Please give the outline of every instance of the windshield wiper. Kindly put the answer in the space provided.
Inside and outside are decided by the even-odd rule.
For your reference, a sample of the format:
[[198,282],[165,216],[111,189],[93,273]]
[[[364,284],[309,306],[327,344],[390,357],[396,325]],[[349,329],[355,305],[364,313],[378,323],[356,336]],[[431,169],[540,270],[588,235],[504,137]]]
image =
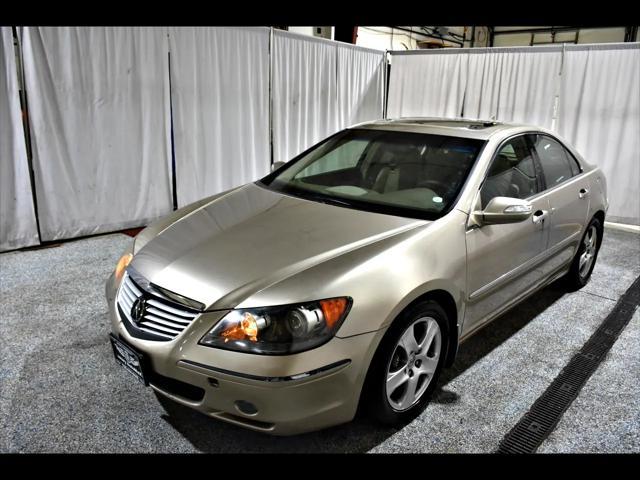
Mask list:
[[331,197],[318,196],[317,199],[319,202],[338,205],[347,206],[351,207],[353,204],[345,200],[342,200]]
[[323,194],[319,193],[312,192],[300,189],[290,189],[289,192],[301,198],[303,198],[321,203],[339,206],[353,207],[354,205],[347,200],[339,199],[332,197],[327,196]]

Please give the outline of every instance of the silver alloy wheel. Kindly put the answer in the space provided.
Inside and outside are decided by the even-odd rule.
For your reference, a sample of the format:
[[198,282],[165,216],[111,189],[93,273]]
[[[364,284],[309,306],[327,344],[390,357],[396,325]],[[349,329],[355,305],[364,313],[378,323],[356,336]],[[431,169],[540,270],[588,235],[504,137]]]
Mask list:
[[597,246],[597,229],[595,225],[592,225],[587,232],[583,240],[583,244],[584,250],[580,256],[579,263],[579,273],[581,278],[585,278],[588,274],[593,263],[595,257]]
[[440,328],[436,320],[431,317],[424,317],[416,320],[407,328],[400,338],[393,352],[387,368],[386,387],[385,387],[387,399],[392,408],[397,411],[405,411],[417,403],[427,389],[432,380],[440,358],[442,338]]

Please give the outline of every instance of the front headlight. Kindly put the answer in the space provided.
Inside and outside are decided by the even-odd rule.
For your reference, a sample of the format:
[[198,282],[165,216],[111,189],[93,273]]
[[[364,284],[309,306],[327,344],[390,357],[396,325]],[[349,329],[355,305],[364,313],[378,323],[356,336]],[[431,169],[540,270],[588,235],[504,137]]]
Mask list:
[[347,297],[340,297],[293,305],[235,310],[230,312],[201,339],[199,343],[211,347],[257,354],[278,355],[297,353],[317,347],[331,339],[344,320],[351,306],[351,299]]

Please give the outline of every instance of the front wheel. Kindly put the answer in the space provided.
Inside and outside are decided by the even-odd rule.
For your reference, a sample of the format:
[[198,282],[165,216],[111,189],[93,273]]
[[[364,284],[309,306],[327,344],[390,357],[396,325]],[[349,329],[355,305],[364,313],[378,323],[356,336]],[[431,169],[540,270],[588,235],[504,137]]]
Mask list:
[[368,409],[371,415],[382,423],[393,425],[408,421],[425,407],[436,385],[447,350],[448,326],[446,312],[435,301],[426,301],[416,305],[394,322],[383,339],[374,357],[365,385]]
[[602,240],[603,227],[599,219],[594,218],[587,227],[585,233],[579,246],[569,271],[566,276],[567,287],[571,290],[578,290],[587,284],[593,271]]

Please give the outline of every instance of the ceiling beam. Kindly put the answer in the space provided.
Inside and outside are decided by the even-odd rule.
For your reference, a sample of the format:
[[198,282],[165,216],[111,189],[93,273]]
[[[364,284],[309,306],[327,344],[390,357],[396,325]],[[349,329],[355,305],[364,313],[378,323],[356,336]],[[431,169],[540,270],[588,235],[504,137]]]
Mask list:
[[399,30],[417,35],[420,35],[424,37],[435,39],[448,42],[453,43],[460,46],[463,46],[463,42],[455,39],[447,38],[430,34],[423,31],[417,31],[409,29],[403,27],[391,26],[387,26],[387,28],[391,28]]
[[591,26],[587,27],[583,26],[575,26],[573,27],[552,27],[534,28],[530,28],[510,30],[494,30],[494,35],[524,34],[529,33],[544,33],[567,32],[571,32],[584,29],[599,29],[620,28],[624,28],[626,27],[608,26]]

